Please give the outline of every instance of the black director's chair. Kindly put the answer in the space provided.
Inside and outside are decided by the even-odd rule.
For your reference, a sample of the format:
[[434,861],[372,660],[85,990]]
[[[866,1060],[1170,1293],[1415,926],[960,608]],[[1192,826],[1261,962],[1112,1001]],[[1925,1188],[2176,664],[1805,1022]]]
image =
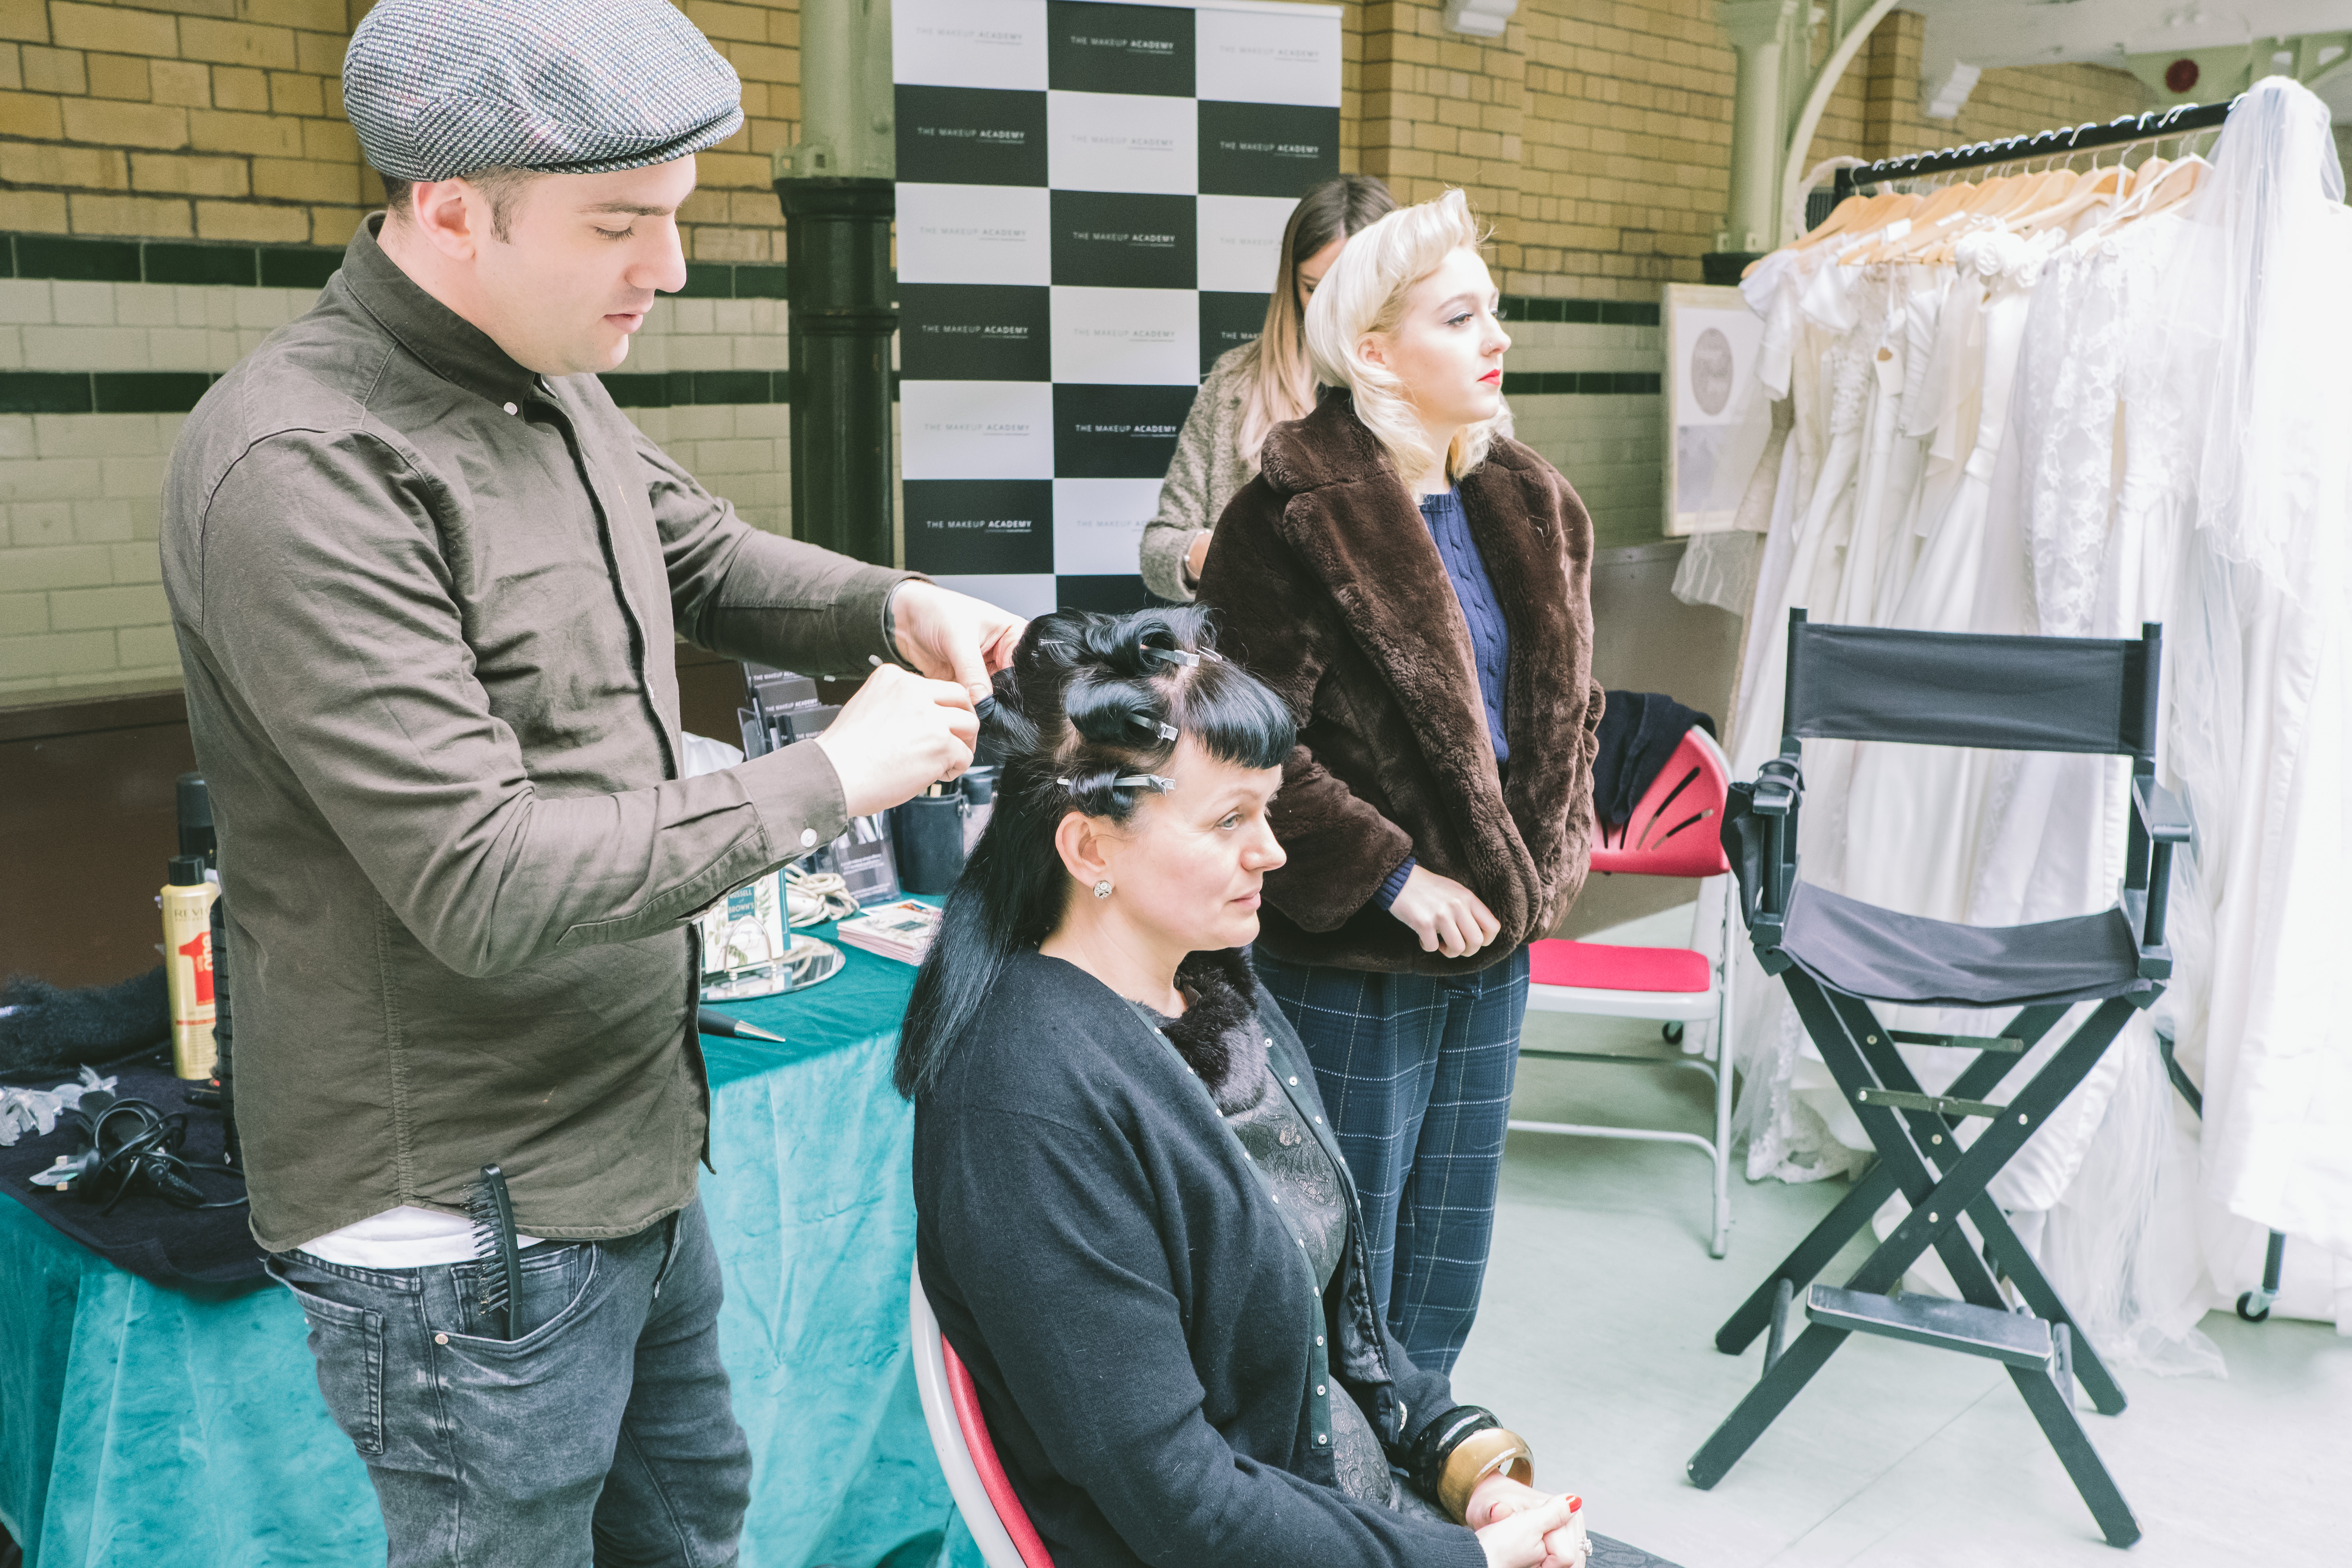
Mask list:
[[[1698,1487],[1712,1488],[1852,1332],[1876,1334],[2003,1362],[2111,1545],[2131,1545],[2140,1529],[2077,1420],[2072,1387],[2079,1380],[2101,1413],[2120,1414],[2125,1396],[1987,1192],[1988,1184],[2094,1067],[2131,1014],[2158,998],[2172,967],[2164,932],[2171,848],[2190,836],[2180,805],[2152,778],[2161,628],[2149,623],[2137,641],[1941,634],[1810,624],[1802,609],[1790,612],[1782,752],[1749,784],[1735,784],[1723,831],[1761,967],[1784,980],[1802,1023],[1869,1136],[1879,1158],[1849,1194],[1717,1332],[1717,1349],[1737,1354],[1769,1330],[1764,1375],[1686,1467]],[[1885,910],[1799,882],[1796,847],[1804,737],[2132,756],[2134,808],[2121,902],[2102,913],[2005,929],[1952,924]],[[1924,1035],[1883,1027],[1870,1003],[2020,1009],[1997,1037]],[[1900,1194],[1910,1213],[1842,1288],[1811,1281],[1889,1197]],[[2099,1004],[2044,1066],[2003,1105],[1985,1098],[2077,1002]],[[1897,1043],[1977,1052],[1947,1094],[1925,1094],[1895,1047]],[[1906,1269],[1931,1247],[1948,1268],[1964,1300],[1895,1293]],[[1792,1342],[1784,1338],[1790,1308],[1801,1299],[1807,1324]],[[1988,1123],[1965,1149],[1955,1135],[1968,1118]],[[1996,1281],[2006,1275],[2022,1306],[2008,1310]],[[1965,1213],[1985,1242],[1980,1254],[1958,1224]]]

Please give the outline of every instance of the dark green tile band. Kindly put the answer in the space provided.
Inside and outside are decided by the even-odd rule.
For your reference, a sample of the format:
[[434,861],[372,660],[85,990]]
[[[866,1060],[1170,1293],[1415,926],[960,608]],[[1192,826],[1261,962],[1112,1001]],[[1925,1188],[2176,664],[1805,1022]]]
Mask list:
[[[185,413],[194,407],[216,375],[206,373],[153,372],[71,373],[0,371],[0,414]],[[608,374],[602,379],[618,406],[659,407],[726,404],[782,404],[789,401],[789,372],[722,371],[689,373]]]
[[[341,247],[236,245],[90,238],[32,234],[5,235],[5,276],[24,279],[281,288],[320,288],[341,265]],[[776,265],[688,263],[687,285],[677,297],[723,299],[785,299],[786,268]]]
[[[217,375],[195,372],[69,373],[0,371],[0,414],[184,413],[193,408]],[[602,381],[619,407],[647,408],[719,405],[779,405],[790,402],[789,371],[707,371],[658,374],[611,374]],[[1509,395],[1657,395],[1662,390],[1659,374],[1633,372],[1506,372],[1504,390]],[[894,374],[891,384],[895,401],[898,378]]]
[[1656,327],[1661,324],[1660,307],[1656,302],[1576,300],[1503,295],[1500,310],[1506,321],[1549,322]]
[[193,409],[216,377],[207,373],[95,373],[90,376],[95,413],[184,413]]
[[0,372],[0,414],[68,414],[91,412],[94,405],[90,374],[84,373]]
[[1656,395],[1662,393],[1662,375],[1658,373],[1625,372],[1516,372],[1505,370],[1504,391],[1507,395]]
[[258,283],[255,247],[148,244],[143,247],[142,281],[176,284],[255,286]]
[[789,371],[709,371],[659,374],[606,374],[601,378],[607,392],[620,407],[667,407],[700,405],[782,404],[789,402]]

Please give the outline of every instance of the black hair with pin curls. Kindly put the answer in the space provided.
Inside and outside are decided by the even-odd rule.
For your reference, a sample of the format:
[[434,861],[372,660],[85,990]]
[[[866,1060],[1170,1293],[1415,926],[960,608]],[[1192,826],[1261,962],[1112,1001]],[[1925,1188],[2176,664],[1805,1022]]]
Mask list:
[[1252,770],[1280,766],[1297,744],[1294,720],[1283,700],[1244,668],[1218,656],[1208,610],[1184,605],[1114,616],[1065,609],[1032,621],[1009,668],[995,679],[996,703],[985,724],[1003,748],[993,812],[944,907],[940,929],[920,968],[903,1024],[894,1080],[902,1095],[914,1100],[935,1083],[948,1055],[975,1021],[1009,959],[1045,940],[1060,923],[1075,887],[1055,847],[1055,834],[1070,810],[1123,824],[1155,793],[1181,737],[1188,735],[1212,758]]

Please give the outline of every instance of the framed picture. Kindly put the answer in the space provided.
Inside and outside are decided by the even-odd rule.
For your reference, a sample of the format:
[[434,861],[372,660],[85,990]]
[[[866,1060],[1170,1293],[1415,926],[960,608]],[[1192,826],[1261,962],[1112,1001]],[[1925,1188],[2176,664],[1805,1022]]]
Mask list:
[[1755,369],[1765,326],[1733,287],[1669,284],[1662,303],[1667,353],[1662,401],[1667,421],[1664,480],[1666,532],[1674,537],[1730,529],[1770,430],[1770,405]]

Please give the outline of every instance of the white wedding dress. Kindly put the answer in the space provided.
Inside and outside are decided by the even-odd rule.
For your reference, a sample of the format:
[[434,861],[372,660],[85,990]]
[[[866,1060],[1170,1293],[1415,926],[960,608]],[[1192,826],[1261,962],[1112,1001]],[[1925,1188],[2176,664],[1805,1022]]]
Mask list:
[[2352,1332],[2352,1026],[2335,980],[2345,965],[2341,914],[2352,858],[2347,730],[2352,723],[2352,567],[2346,533],[2352,525],[2352,331],[2341,290],[2352,269],[2352,221],[2325,106],[2305,88],[2273,77],[2242,99],[2214,153],[2215,176],[2184,211],[2189,233],[2167,281],[2160,375],[2189,397],[2181,451],[2184,483],[2194,509],[2168,651],[2174,673],[2167,769],[2189,806],[2198,832],[2179,938],[2185,993],[2172,1011],[2182,1060],[2203,1086],[2201,1193],[2207,1201],[2206,1258],[2221,1294],[2245,1280],[2265,1227],[2287,1233],[2290,1286],[2334,1299],[2315,1306]]
[[[1960,248],[1961,277],[1918,267],[1823,279],[1821,256],[1792,262],[1769,302],[1797,416],[1775,469],[1733,734],[1741,775],[1777,751],[1786,614],[1934,629],[2128,638],[2145,619],[2166,623],[2167,703],[2160,772],[2190,805],[2197,842],[2175,861],[2174,984],[2152,1018],[2137,1016],[2085,1082],[2002,1173],[1993,1192],[2109,1359],[2169,1372],[2221,1369],[2195,1319],[2253,1280],[2266,1226],[2291,1235],[2285,1309],[2352,1323],[2352,1034],[2333,994],[2336,891],[2352,877],[2352,315],[2341,299],[2352,239],[2325,111],[2305,89],[2274,78],[2243,99],[2188,206],[2083,238],[1979,234]],[[1885,906],[1978,924],[2020,923],[2104,908],[2114,900],[2130,806],[2123,760],[1809,744],[1804,854],[1807,878]],[[1751,1174],[1811,1180],[1859,1163],[1865,1142],[1774,984],[1750,969],[1741,1118]],[[2155,1042],[2160,1026],[2205,1089],[2202,1128],[2166,1083]],[[1954,1052],[1906,1052],[1931,1089],[1958,1067]],[[1978,1033],[1984,1020],[1946,1013],[1908,1022]]]

